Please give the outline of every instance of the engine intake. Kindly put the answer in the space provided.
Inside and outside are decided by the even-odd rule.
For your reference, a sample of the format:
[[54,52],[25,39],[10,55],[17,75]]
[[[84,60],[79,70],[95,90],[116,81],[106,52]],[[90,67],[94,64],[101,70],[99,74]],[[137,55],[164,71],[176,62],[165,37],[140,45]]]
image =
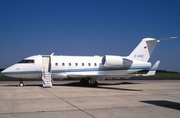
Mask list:
[[104,57],[103,55],[102,61],[102,65],[105,67],[118,67],[129,66],[134,62],[131,60],[127,59],[120,56],[109,55],[105,55]]

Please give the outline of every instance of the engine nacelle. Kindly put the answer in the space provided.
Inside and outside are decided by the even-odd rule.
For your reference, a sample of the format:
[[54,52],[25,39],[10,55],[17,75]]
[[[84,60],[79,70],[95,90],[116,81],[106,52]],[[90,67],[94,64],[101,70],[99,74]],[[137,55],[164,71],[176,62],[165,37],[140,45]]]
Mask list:
[[132,60],[126,59],[120,56],[106,55],[104,57],[103,55],[102,61],[102,65],[105,67],[118,67],[129,66],[134,62]]

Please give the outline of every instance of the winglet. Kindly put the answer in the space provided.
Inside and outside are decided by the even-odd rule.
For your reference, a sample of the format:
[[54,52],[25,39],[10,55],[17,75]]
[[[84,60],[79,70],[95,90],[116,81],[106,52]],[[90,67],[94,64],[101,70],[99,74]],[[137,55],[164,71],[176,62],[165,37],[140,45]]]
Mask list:
[[160,60],[158,60],[149,71],[147,74],[143,74],[143,76],[148,76],[155,75],[157,69],[160,63]]

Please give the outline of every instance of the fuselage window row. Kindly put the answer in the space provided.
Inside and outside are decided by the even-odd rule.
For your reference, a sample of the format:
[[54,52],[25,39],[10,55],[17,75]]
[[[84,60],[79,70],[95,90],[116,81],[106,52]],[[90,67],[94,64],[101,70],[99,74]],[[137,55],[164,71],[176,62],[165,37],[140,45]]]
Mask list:
[[[72,64],[70,63],[68,63],[68,66],[72,66]],[[55,66],[58,66],[58,63],[56,61]],[[65,63],[63,61],[62,66],[65,66]],[[78,66],[78,63],[75,63],[75,66]],[[91,63],[88,63],[88,66],[91,66]],[[94,63],[94,66],[97,66],[97,63]],[[82,66],[85,66],[84,62],[83,64],[82,62]]]

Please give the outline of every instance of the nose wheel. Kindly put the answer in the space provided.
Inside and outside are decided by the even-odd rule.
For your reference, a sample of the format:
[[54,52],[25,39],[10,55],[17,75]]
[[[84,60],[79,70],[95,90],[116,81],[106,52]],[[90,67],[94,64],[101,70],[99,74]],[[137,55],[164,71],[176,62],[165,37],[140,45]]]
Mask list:
[[23,87],[24,85],[23,79],[21,78],[20,80],[19,87]]

